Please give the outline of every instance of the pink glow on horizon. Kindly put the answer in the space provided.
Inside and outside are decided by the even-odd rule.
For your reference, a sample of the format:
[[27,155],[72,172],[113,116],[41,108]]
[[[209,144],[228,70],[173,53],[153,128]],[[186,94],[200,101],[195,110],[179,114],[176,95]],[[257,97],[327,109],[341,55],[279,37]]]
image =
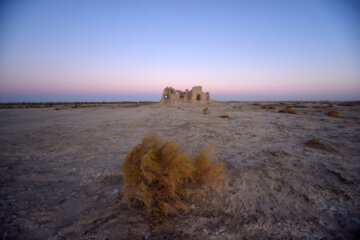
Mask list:
[[284,70],[265,68],[242,68],[238,69],[222,67],[214,68],[194,67],[188,68],[180,67],[156,68],[144,67],[137,71],[135,67],[113,68],[96,67],[92,68],[80,67],[73,69],[69,66],[62,66],[61,72],[59,68],[56,72],[50,69],[40,69],[25,68],[20,72],[15,68],[7,68],[5,73],[0,73],[0,77],[5,80],[1,81],[0,92],[6,93],[23,94],[134,94],[161,94],[165,87],[170,86],[183,91],[199,85],[203,86],[203,91],[208,91],[212,94],[254,95],[287,95],[292,94],[296,95],[307,94],[359,94],[360,82],[353,76],[360,76],[359,71],[339,71],[335,73],[310,69],[304,73],[301,69]]
[[351,86],[346,87],[342,86],[340,92],[339,89],[340,85],[336,84],[326,86],[319,84],[315,84],[310,87],[307,85],[298,84],[294,85],[279,84],[243,83],[234,84],[233,86],[224,85],[208,84],[201,82],[187,85],[183,84],[149,84],[142,84],[141,88],[136,83],[132,84],[125,84],[118,82],[119,83],[103,85],[94,83],[95,84],[82,85],[78,83],[75,85],[58,85],[49,83],[41,85],[34,85],[23,87],[24,86],[12,85],[2,86],[1,92],[20,94],[103,94],[161,94],[165,87],[170,86],[180,90],[190,89],[194,86],[203,85],[203,91],[209,92],[212,94],[234,94],[244,95],[248,94],[267,95],[275,95],[292,94],[296,95],[301,94],[322,94],[326,93],[331,94],[341,93],[345,94],[349,93],[350,94],[358,93],[359,88],[355,89]]

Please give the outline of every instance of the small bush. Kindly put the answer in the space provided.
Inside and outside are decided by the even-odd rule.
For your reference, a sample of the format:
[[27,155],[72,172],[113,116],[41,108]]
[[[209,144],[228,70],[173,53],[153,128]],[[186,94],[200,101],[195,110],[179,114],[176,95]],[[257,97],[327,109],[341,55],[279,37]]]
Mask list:
[[222,119],[226,118],[228,118],[226,119],[230,118],[230,116],[226,114],[219,116],[219,118],[224,118]]
[[313,138],[309,140],[305,143],[309,145],[310,144],[321,144],[319,139],[317,138]]
[[336,110],[332,110],[328,112],[325,114],[331,117],[339,117],[339,112]]
[[151,231],[158,226],[163,224],[169,212],[179,210],[186,210],[186,206],[183,202],[188,196],[188,189],[191,184],[196,183],[210,183],[216,188],[226,181],[225,176],[225,170],[221,162],[213,162],[214,155],[212,148],[206,148],[199,153],[195,158],[190,158],[188,154],[180,152],[177,144],[169,141],[163,142],[157,135],[152,135],[144,138],[142,142],[134,147],[127,155],[122,166],[124,174],[124,181],[125,185],[124,189],[125,197],[130,207],[139,208],[145,210],[145,219]]
[[58,107],[55,108],[56,112],[57,111],[61,109]]
[[214,162],[215,156],[212,146],[204,149],[197,155],[193,161],[194,171],[193,178],[196,182],[205,183],[209,183],[213,186],[219,186],[223,184],[224,182],[225,170],[222,162]]
[[203,112],[203,114],[209,114],[209,108],[207,107],[202,110]]
[[317,138],[313,138],[305,142],[305,145],[312,148],[318,149],[329,152],[334,153],[339,153],[339,151],[334,147],[328,144],[321,141]]
[[289,106],[284,109],[278,111],[279,113],[283,113],[296,114],[297,112],[290,107]]
[[272,109],[272,110],[276,109],[276,106],[272,105],[266,105],[262,106],[262,109]]

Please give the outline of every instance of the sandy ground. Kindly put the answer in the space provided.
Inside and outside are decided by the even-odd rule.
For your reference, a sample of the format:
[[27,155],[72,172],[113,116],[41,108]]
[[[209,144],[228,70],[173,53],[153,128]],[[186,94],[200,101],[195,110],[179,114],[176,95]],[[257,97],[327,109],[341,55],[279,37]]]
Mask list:
[[[360,106],[344,106],[315,103],[299,103],[307,108],[294,108],[298,114],[277,113],[284,107],[284,103],[274,103],[278,109],[264,109],[260,105],[243,102],[208,104],[210,114],[201,114],[204,106],[166,106],[158,104],[134,107],[104,107],[72,109],[67,107],[57,111],[53,108],[39,109],[0,109],[0,231],[2,239],[336,239],[357,239],[360,235]],[[121,166],[127,153],[148,134],[156,134],[179,143],[182,150],[191,153],[198,151],[209,144],[213,144],[219,160],[224,162],[228,170],[229,184],[217,192],[204,189],[194,192],[187,202],[189,209],[186,213],[170,215],[166,225],[150,234],[140,213],[127,207],[121,200],[122,175]],[[304,143],[313,137],[320,138],[323,147],[308,146]],[[339,110],[340,117],[329,117],[325,113],[333,109]],[[223,114],[230,114],[230,119],[218,118]]]

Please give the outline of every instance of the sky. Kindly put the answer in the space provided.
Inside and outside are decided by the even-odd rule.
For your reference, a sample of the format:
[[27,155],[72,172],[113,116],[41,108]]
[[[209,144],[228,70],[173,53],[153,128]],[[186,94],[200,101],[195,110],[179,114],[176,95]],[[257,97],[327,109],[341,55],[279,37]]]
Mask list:
[[349,0],[275,0],[229,1],[225,0],[187,1],[112,1],[22,0],[12,1],[0,0],[0,102],[45,101],[159,101],[163,90],[167,85],[182,90],[201,84],[204,91],[209,91],[211,99],[220,100],[262,101],[285,100],[360,100],[360,2]]

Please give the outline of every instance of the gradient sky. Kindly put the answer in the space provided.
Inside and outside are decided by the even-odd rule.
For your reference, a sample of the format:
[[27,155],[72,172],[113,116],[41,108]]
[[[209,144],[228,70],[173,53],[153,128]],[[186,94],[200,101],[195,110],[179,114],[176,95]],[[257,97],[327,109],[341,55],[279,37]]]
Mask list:
[[170,86],[184,90],[196,85],[202,85],[205,91],[210,91],[212,99],[225,100],[360,100],[360,2],[344,0],[254,1],[209,1],[68,1],[64,0],[20,1],[0,1],[0,101],[102,101],[131,100],[160,100],[163,87]]

